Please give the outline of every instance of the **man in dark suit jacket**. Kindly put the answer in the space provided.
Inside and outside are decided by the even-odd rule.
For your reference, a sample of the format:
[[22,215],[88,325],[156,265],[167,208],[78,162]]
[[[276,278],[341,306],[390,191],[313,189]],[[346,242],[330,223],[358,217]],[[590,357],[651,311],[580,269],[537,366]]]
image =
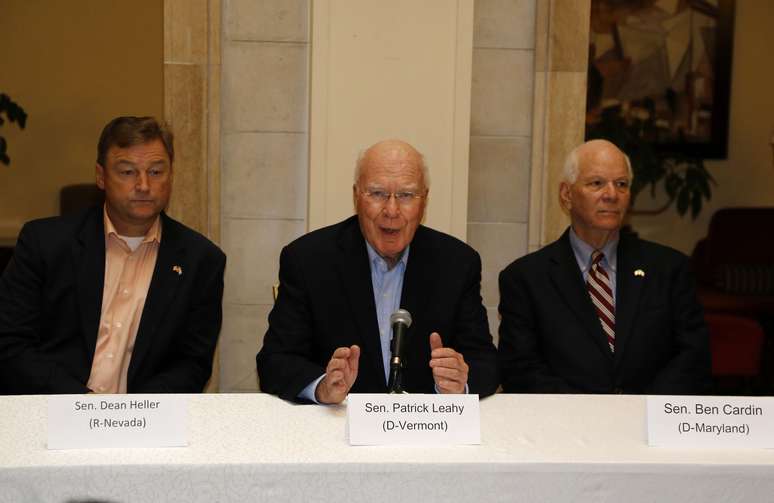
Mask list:
[[[0,386],[3,392],[13,394],[111,392],[201,392],[210,376],[213,355],[221,323],[221,304],[225,255],[206,238],[163,214],[171,187],[173,151],[171,132],[151,118],[119,117],[105,127],[98,148],[97,183],[106,193],[106,205],[65,216],[27,222],[20,233],[12,260],[0,280]],[[138,260],[144,246],[152,248],[144,265],[150,284],[137,284],[137,275],[120,275],[121,291],[106,276],[106,266],[126,271],[130,262]],[[136,300],[140,307],[122,324],[105,312],[117,308],[131,309]],[[127,262],[120,264],[106,251],[111,245]],[[159,229],[159,240],[146,239],[150,229]],[[89,389],[89,380],[106,385],[104,389]],[[108,236],[105,223],[116,230]],[[127,350],[113,354],[116,347]]]
[[710,362],[708,336],[701,308],[697,300],[687,257],[672,249],[619,232],[630,198],[631,169],[628,158],[613,144],[602,140],[593,140],[575,149],[567,158],[559,199],[570,214],[571,227],[555,242],[514,262],[500,273],[500,311],[501,317],[499,354],[504,390],[508,392],[694,394],[708,391]]
[[403,382],[406,392],[492,394],[497,387],[496,356],[480,294],[481,259],[473,249],[457,239],[420,225],[428,192],[426,169],[421,155],[405,142],[385,141],[370,147],[358,161],[353,193],[357,216],[306,235],[283,248],[280,259],[280,289],[257,362],[262,390],[289,400],[337,404],[350,392],[386,392],[390,336],[389,315],[397,306],[408,310],[414,319],[408,331]]

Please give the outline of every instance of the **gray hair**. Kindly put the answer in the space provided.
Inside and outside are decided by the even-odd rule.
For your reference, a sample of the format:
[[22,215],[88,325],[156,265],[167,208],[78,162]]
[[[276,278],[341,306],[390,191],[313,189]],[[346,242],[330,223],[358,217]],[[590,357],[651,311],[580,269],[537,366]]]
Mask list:
[[[572,150],[566,157],[564,163],[561,181],[572,184],[577,180],[579,173],[579,167],[578,150],[587,144],[583,143]],[[629,157],[622,151],[620,152],[624,157],[630,182],[634,179],[633,171]]]
[[[360,151],[357,158],[354,174],[354,184],[357,185],[362,174],[366,154],[370,148],[370,147]],[[424,188],[429,190],[430,184],[429,168],[423,154],[417,151],[420,159],[420,167],[423,179]]]

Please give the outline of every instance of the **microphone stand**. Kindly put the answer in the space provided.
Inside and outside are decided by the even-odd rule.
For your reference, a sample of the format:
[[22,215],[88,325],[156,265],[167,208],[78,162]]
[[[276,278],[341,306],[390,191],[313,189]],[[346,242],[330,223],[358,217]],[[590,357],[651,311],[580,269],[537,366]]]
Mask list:
[[403,364],[401,361],[399,356],[393,356],[390,361],[390,371],[388,383],[388,394],[404,394],[408,393],[402,388],[402,374]]

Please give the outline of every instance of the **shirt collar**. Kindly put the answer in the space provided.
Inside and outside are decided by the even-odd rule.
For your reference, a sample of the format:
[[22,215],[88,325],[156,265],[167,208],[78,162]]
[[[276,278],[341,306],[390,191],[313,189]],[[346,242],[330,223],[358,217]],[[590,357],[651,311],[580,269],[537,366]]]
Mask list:
[[[160,243],[161,237],[161,228],[160,215],[157,215],[156,219],[148,231],[143,238],[142,243],[155,242],[153,241]],[[103,220],[106,238],[112,235],[116,236],[118,239],[120,237],[115,228],[107,213],[106,206],[103,206]]]
[[[586,273],[590,267],[591,256],[595,249],[578,236],[570,226],[569,234],[570,244],[575,256],[577,262],[582,272]],[[617,267],[617,249],[619,237],[607,242],[600,251],[604,254],[603,265],[611,270],[615,272]]]
[[[385,259],[377,253],[366,239],[367,250],[369,258],[369,262],[373,268],[383,273],[388,271],[387,263]],[[406,267],[408,258],[410,245],[404,249],[404,250],[398,262],[403,264],[404,268]]]

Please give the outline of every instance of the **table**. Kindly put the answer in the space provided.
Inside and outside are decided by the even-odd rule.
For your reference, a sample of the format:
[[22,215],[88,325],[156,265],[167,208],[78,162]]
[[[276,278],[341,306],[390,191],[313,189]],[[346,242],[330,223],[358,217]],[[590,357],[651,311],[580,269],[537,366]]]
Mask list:
[[305,406],[291,404],[264,394],[211,394],[190,396],[189,448],[46,451],[46,396],[0,397],[0,502],[99,501],[143,502],[160,501],[305,501],[433,501],[660,502],[760,502],[774,499],[774,450],[688,450],[649,448],[646,443],[645,396],[533,395],[497,395],[481,401],[482,446],[439,447],[350,447],[345,438],[346,407]]

